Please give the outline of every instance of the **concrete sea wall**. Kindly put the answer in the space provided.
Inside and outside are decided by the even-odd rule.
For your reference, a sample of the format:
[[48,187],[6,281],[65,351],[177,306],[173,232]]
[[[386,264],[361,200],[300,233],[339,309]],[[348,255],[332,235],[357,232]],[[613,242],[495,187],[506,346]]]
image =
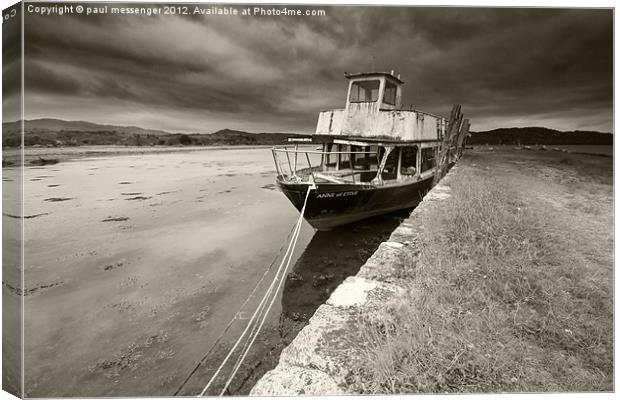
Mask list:
[[441,202],[450,196],[450,182],[458,176],[458,167],[454,167],[425,197],[407,219],[393,232],[388,241],[382,243],[376,251],[361,268],[357,275],[347,278],[332,294],[325,304],[319,307],[307,325],[280,355],[279,364],[260,379],[249,394],[255,396],[332,395],[351,393],[352,382],[347,379],[356,368],[359,351],[368,345],[366,338],[360,336],[356,324],[363,309],[365,318],[373,318],[385,303],[398,297],[405,289],[406,283],[403,279],[403,272],[415,268],[413,258],[417,251],[417,240],[416,233],[423,219],[423,215],[431,210],[441,206]]

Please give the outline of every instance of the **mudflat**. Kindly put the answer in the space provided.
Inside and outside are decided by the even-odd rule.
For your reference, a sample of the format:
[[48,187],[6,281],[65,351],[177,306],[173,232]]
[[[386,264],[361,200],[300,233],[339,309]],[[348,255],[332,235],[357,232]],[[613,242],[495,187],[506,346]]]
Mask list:
[[[125,396],[172,395],[204,351],[210,347],[237,311],[277,253],[299,214],[274,187],[273,161],[268,149],[229,149],[85,158],[50,165],[24,168],[25,264],[25,388],[27,396]],[[20,169],[4,168],[3,174],[4,185],[14,185],[20,180]],[[7,209],[2,217],[6,228],[19,221],[20,210]],[[304,223],[296,258],[315,232]],[[5,190],[5,196],[19,195]]]

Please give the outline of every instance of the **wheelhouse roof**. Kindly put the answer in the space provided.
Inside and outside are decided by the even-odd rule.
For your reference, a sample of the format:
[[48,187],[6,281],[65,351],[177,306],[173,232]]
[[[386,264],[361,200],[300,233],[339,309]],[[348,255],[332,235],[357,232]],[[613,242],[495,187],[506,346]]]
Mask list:
[[373,77],[377,77],[384,76],[389,78],[399,83],[400,85],[406,83],[399,78],[390,73],[386,72],[369,72],[351,73],[345,72],[344,75],[347,79],[360,78]]

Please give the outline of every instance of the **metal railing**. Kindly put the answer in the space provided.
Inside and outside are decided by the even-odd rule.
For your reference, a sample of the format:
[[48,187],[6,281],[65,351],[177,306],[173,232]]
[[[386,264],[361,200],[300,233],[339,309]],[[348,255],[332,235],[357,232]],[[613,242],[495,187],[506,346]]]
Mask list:
[[[272,148],[272,152],[278,176],[281,176],[283,179],[303,181],[312,178],[312,182],[316,182],[316,174],[325,164],[326,157],[333,155],[338,156],[344,154],[349,155],[349,161],[352,155],[362,154],[365,155],[369,154],[377,157],[377,151],[333,151],[305,149],[300,149],[297,145],[293,148],[287,147],[276,147]],[[314,166],[310,156],[316,157],[320,155],[320,160],[316,160]],[[282,162],[278,156],[284,154],[286,157],[286,163]],[[302,162],[307,164],[300,168],[300,164],[299,159],[301,154]],[[321,173],[321,179],[331,180]],[[283,166],[289,166],[287,172]],[[320,171],[323,172],[330,172],[328,171]]]

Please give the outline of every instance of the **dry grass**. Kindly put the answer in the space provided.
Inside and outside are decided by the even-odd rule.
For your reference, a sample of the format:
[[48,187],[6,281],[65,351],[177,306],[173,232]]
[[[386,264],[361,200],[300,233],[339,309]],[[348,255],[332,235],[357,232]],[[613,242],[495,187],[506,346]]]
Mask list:
[[419,250],[407,297],[386,306],[383,321],[360,318],[360,329],[370,345],[363,351],[359,371],[350,378],[351,386],[362,393],[472,392],[609,391],[613,389],[613,303],[612,270],[609,254],[598,257],[601,248],[579,239],[580,228],[564,210],[534,200],[537,195],[524,180],[520,186],[509,180],[494,178],[490,171],[465,166],[459,173],[460,179],[451,184],[453,196],[422,221]]

